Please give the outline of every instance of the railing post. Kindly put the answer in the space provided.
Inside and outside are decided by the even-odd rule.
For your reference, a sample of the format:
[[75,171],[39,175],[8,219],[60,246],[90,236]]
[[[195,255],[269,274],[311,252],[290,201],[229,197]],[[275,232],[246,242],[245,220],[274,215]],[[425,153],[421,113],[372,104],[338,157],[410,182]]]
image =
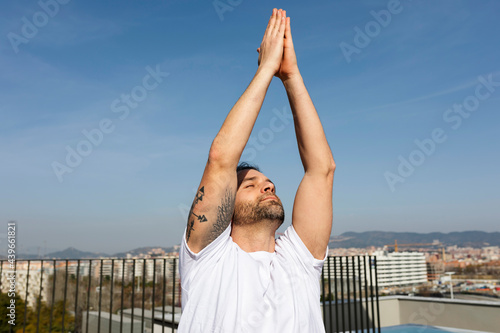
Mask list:
[[53,263],[53,277],[52,294],[52,298],[50,308],[49,330],[49,333],[51,333],[53,316],[53,312],[55,300],[55,296],[56,278],[56,261],[54,258]]
[[339,297],[338,296],[338,289],[337,282],[338,284],[337,273],[337,258],[335,255],[334,260],[334,282],[335,302],[335,323],[336,331],[334,332],[339,332],[339,316],[338,305],[339,307],[338,301]]
[[372,319],[372,323],[373,333],[375,330],[375,319],[374,304],[373,290],[372,267],[372,260],[371,256],[369,256],[369,260],[370,278],[370,288],[371,306]]
[[333,326],[332,315],[332,306],[333,300],[331,288],[331,268],[330,266],[331,256],[327,257],[328,263],[327,268],[328,266],[328,283],[329,303],[329,317],[330,333],[331,331]]
[[358,266],[358,275],[359,295],[359,299],[360,327],[361,332],[363,332],[364,327],[363,322],[363,315],[362,296],[362,283],[361,264],[361,257],[359,256],[357,256]]
[[133,333],[133,329],[134,313],[134,308],[135,304],[134,300],[135,286],[135,265],[136,259],[133,259],[132,278],[132,296],[131,315],[131,323],[132,321],[131,329],[131,333]]
[[175,324],[174,320],[175,318],[175,289],[176,271],[176,258],[174,258],[173,261],[173,283],[172,302],[172,332],[174,332]]
[[78,302],[79,286],[79,282],[80,264],[80,259],[78,259],[77,262],[77,268],[76,281],[75,300],[75,327],[77,330],[78,331],[78,308]]
[[367,332],[371,331],[370,330],[369,308],[369,300],[368,287],[367,274],[366,259],[367,255],[363,256],[364,275],[365,293],[365,304],[366,320],[366,324]]
[[114,320],[111,320],[113,313],[113,301],[114,273],[114,259],[112,259],[111,262],[111,269],[110,288],[110,303],[109,310],[110,316],[108,332],[112,333],[112,321]]
[[151,326],[152,324],[151,332],[154,332],[154,323],[155,305],[155,294],[156,276],[156,262],[157,258],[153,259],[153,281],[152,298],[152,302],[151,311],[152,309]]
[[346,261],[346,268],[347,296],[347,306],[348,320],[348,324],[349,332],[352,332],[351,317],[351,309],[350,294],[350,290],[349,263],[349,258],[347,257],[345,257]]
[[87,293],[87,306],[86,325],[86,333],[88,333],[89,319],[90,301],[91,286],[92,274],[92,259],[90,259],[89,262],[89,273],[88,275],[89,279]]
[[62,324],[62,332],[64,332],[64,323],[66,308],[67,291],[68,273],[68,260],[65,260],[65,277],[64,296],[63,305]]
[[342,303],[341,307],[342,327],[342,331],[345,332],[346,332],[345,310],[344,301],[345,297],[344,296],[344,287],[343,268],[343,257],[341,256],[339,257],[340,261],[340,279],[341,289]]
[[354,320],[354,331],[357,332],[358,332],[357,313],[357,306],[356,301],[357,303],[356,296],[356,283],[355,264],[355,260],[354,256],[351,257],[352,261],[352,265],[353,289],[353,296]]
[[123,331],[123,312],[124,294],[124,282],[126,263],[126,259],[123,259],[122,262],[122,283],[121,292],[120,317],[120,333],[124,332]]
[[323,320],[325,329],[326,331],[326,305],[325,286],[325,276],[324,272],[325,270],[323,266],[321,277],[322,295],[323,315]]
[[38,333],[39,331],[40,315],[41,301],[43,285],[43,259],[41,260],[40,279],[40,285],[39,296],[37,302],[37,325],[36,332]]
[[142,278],[142,305],[141,324],[141,329],[144,330],[145,326],[145,295],[146,275],[146,260],[144,257],[143,261]]
[[98,313],[98,333],[100,333],[101,312],[102,296],[102,290],[103,264],[103,259],[101,259],[100,262],[99,284],[99,299],[98,308],[99,306]]
[[[29,291],[28,293],[29,287],[29,282],[30,264],[31,260],[28,260],[27,275],[26,287],[25,298],[24,316],[23,325],[23,332],[25,332],[27,317],[27,309],[28,299]],[[63,317],[63,328],[64,326],[64,315]],[[3,261],[2,264],[3,266]],[[1,277],[1,273],[0,275]]]
[[377,265],[377,263],[376,256],[374,256],[374,261],[375,279],[375,286],[376,296],[377,318],[377,322],[378,332],[381,333],[380,314],[379,302],[378,285]]
[[165,316],[165,308],[166,288],[166,258],[164,258],[163,261],[163,275],[162,300],[162,333],[164,333],[165,325],[164,326]]

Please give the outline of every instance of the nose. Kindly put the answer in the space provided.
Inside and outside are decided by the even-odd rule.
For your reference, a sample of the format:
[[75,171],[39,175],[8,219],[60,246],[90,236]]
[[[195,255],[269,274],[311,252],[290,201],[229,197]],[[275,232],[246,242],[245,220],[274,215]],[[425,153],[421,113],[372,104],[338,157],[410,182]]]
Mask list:
[[275,193],[275,189],[274,184],[270,182],[266,182],[262,188],[262,192],[270,192],[274,194]]

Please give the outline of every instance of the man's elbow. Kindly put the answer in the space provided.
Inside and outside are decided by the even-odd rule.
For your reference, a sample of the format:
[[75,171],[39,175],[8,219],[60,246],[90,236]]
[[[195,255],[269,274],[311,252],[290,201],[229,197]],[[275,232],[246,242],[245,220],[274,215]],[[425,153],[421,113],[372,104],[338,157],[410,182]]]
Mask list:
[[331,151],[327,151],[323,156],[320,163],[319,163],[324,174],[328,176],[332,176],[334,173],[336,168],[336,164],[332,155]]
[[228,147],[225,147],[216,140],[214,140],[210,148],[208,160],[211,166],[216,167],[228,169],[226,168],[232,168],[236,169],[236,166],[238,162],[238,158],[234,156],[228,151]]
[[322,177],[326,177],[328,179],[333,179],[333,177],[336,167],[336,165],[332,157],[330,160],[326,161],[317,161],[306,166],[305,169],[305,173],[309,175],[313,175]]
[[333,177],[336,167],[335,160],[334,162],[333,157],[331,157],[328,162],[328,163],[325,164],[325,170],[324,172],[327,177],[333,179]]
[[331,173],[333,176],[333,172],[334,173],[336,168],[336,164],[333,158],[334,157],[331,157],[328,167],[328,173]]

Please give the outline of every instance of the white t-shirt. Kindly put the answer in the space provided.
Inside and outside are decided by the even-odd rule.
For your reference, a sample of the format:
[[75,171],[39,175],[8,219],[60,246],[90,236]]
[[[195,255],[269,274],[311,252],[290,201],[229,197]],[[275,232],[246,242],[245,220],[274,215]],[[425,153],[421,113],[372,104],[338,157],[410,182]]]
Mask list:
[[182,314],[178,332],[201,333],[215,332],[220,333],[256,332],[263,333],[325,332],[320,305],[320,282],[321,272],[328,249],[323,260],[315,259],[300,238],[292,226],[288,227],[284,234],[276,240],[275,252],[260,251],[248,253],[244,251],[231,239],[231,224],[221,235],[196,255],[191,251],[186,242],[184,233],[180,250],[180,270],[182,293]]

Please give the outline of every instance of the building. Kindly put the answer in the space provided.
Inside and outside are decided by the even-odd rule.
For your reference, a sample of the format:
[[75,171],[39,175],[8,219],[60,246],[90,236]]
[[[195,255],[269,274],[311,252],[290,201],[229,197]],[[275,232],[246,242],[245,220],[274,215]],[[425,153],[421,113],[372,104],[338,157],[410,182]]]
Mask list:
[[395,252],[389,253],[386,251],[377,251],[372,254],[376,256],[377,264],[377,277],[379,287],[404,286],[408,286],[427,282],[427,267],[424,253],[416,252]]
[[[378,287],[385,287],[408,286],[427,282],[427,267],[424,253],[414,252],[397,252],[389,253],[386,251],[376,251],[370,256],[366,255],[350,257],[338,256],[340,257],[329,257],[323,266],[324,278],[333,281],[336,279],[337,284],[348,285],[354,284],[363,286],[375,285],[378,281]],[[374,267],[374,257],[376,257],[377,265],[377,282]]]
[[[41,261],[30,262],[30,267],[27,262],[17,262],[15,274],[15,294],[18,296],[30,306],[34,307],[39,297],[47,300],[49,287],[49,277],[54,271],[51,263],[45,261],[42,266]],[[8,262],[4,261],[2,266],[0,278],[0,291],[4,293],[8,293],[11,285],[9,278],[13,275],[13,270],[11,270]],[[25,290],[29,290],[28,294]]]

